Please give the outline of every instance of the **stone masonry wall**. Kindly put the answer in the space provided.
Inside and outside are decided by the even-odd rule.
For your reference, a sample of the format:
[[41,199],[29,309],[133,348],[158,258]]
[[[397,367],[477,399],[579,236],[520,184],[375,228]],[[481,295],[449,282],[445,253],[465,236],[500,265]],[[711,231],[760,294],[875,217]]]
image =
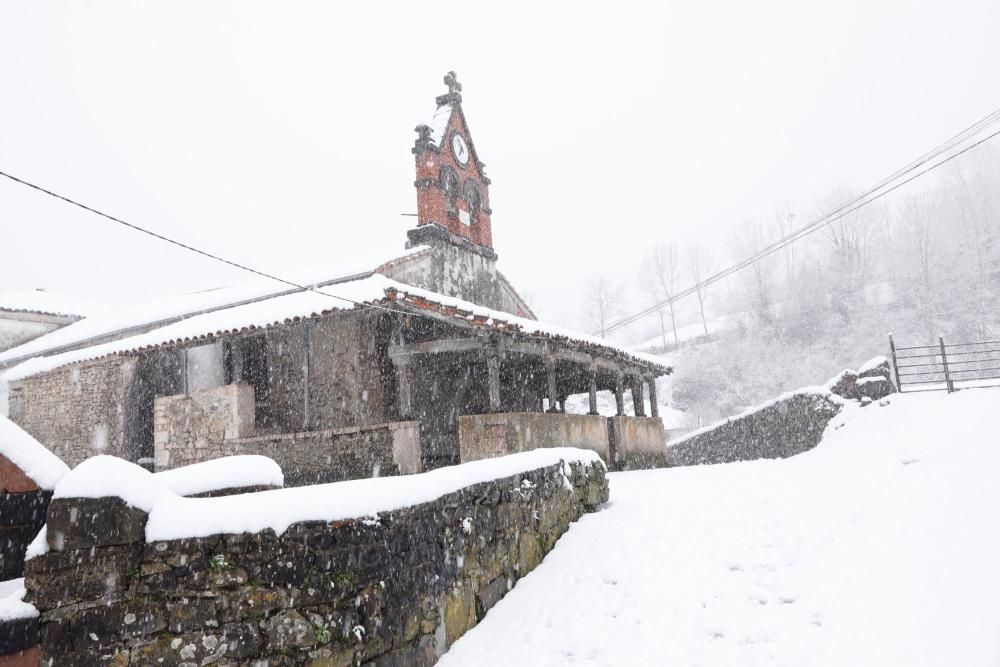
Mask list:
[[567,465],[558,464],[467,487],[431,502],[365,519],[293,524],[282,536],[269,531],[147,543],[144,538],[146,515],[116,498],[54,500],[48,513],[50,552],[27,562],[27,600],[39,608],[42,658],[64,667],[91,665],[279,665],[413,667],[433,664],[451,644],[479,621],[516,581],[537,566],[571,522],[608,499],[603,465]]
[[285,486],[298,486],[400,474],[400,469],[394,459],[394,431],[389,424],[374,426],[252,437],[218,443],[220,455],[258,454],[270,457],[280,465],[285,476]]
[[276,461],[284,472],[286,487],[420,472],[420,451],[419,424],[412,422],[393,422],[366,426],[277,434],[254,435],[253,416],[255,412],[252,386],[235,384],[189,394],[157,398],[155,402],[154,460],[156,472],[228,456],[250,454],[264,455]]
[[221,440],[251,436],[254,430],[254,399],[252,385],[239,383],[178,395],[155,398],[154,404],[154,459],[155,471],[163,470],[217,458]]
[[51,450],[71,467],[94,455],[107,454],[130,459],[125,437],[128,390],[135,374],[136,360],[132,358],[112,357],[66,367],[11,383],[9,403],[9,418]]
[[607,418],[597,415],[582,415],[537,412],[533,413],[504,413],[473,415],[465,415],[458,417],[460,460],[464,462],[510,454],[538,448],[559,447],[576,447],[596,451],[610,466],[612,462],[610,457]]
[[672,467],[692,465],[722,463],[767,458],[786,458],[811,449],[817,445],[827,425],[842,407],[842,400],[826,391],[803,390],[786,395],[769,404],[705,428],[678,440],[668,448],[668,465]]
[[0,582],[23,576],[25,550],[44,523],[52,492],[42,489],[12,462],[4,456],[0,454]]

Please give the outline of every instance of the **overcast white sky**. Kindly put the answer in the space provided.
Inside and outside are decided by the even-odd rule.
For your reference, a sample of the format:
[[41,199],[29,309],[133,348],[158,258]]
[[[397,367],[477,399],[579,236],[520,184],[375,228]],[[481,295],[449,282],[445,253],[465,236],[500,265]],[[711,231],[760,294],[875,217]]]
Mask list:
[[[546,319],[576,326],[586,277],[601,269],[633,285],[641,257],[656,240],[703,238],[724,250],[726,229],[748,216],[770,216],[776,203],[788,200],[805,209],[837,183],[868,186],[999,106],[1000,4],[994,0],[925,3],[895,1],[679,3],[627,2],[520,3],[50,2],[8,0],[0,6],[0,168],[118,216],[271,272],[402,250],[414,207],[412,128],[431,114],[446,70],[458,71],[471,132],[491,179],[494,237],[501,267]],[[0,178],[0,291],[37,286],[117,303],[244,280],[242,273],[149,239]]]

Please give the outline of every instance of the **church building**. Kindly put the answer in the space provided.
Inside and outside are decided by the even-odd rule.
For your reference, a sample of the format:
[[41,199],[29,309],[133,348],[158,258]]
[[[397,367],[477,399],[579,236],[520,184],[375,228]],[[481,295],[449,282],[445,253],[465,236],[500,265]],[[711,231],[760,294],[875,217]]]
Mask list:
[[[612,468],[641,465],[665,457],[665,434],[656,413],[655,378],[672,371],[660,358],[633,352],[603,339],[542,323],[496,266],[488,178],[463,111],[461,87],[451,72],[429,124],[417,126],[414,147],[417,226],[407,232],[405,250],[389,258],[280,277],[288,283],[263,280],[101,312],[0,353],[0,383],[9,384],[9,417],[71,466],[96,454],[113,454],[158,471],[232,454],[264,454],[281,464],[288,485],[407,473],[539,447],[574,446],[598,450]],[[598,415],[596,394],[603,389],[616,393],[618,417]],[[566,396],[590,394],[588,414],[566,414]],[[633,401],[635,416],[625,416],[625,395]],[[644,416],[646,391],[654,414]]]

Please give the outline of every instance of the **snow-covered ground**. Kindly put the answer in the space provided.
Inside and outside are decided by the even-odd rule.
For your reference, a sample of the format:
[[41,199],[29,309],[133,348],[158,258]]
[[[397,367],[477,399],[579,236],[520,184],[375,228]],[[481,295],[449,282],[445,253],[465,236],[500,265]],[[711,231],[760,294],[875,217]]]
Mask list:
[[974,389],[951,394],[895,395],[886,406],[848,407],[833,421],[819,447],[793,459],[613,474],[610,503],[601,511],[583,518],[564,535],[552,553],[443,658],[441,666],[660,665],[991,666],[1000,665],[1000,389]]

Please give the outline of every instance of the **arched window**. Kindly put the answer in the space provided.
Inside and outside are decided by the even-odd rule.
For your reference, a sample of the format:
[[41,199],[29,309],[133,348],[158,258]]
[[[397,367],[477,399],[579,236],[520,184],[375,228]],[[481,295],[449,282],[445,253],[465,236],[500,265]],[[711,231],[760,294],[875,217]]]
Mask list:
[[470,213],[474,216],[480,211],[482,204],[482,196],[478,184],[470,179],[465,181],[464,190],[464,197],[470,208]]
[[455,200],[458,194],[459,184],[459,179],[457,174],[452,167],[445,165],[440,169],[440,185],[445,194],[447,204],[449,213],[453,213],[456,209],[455,204]]

